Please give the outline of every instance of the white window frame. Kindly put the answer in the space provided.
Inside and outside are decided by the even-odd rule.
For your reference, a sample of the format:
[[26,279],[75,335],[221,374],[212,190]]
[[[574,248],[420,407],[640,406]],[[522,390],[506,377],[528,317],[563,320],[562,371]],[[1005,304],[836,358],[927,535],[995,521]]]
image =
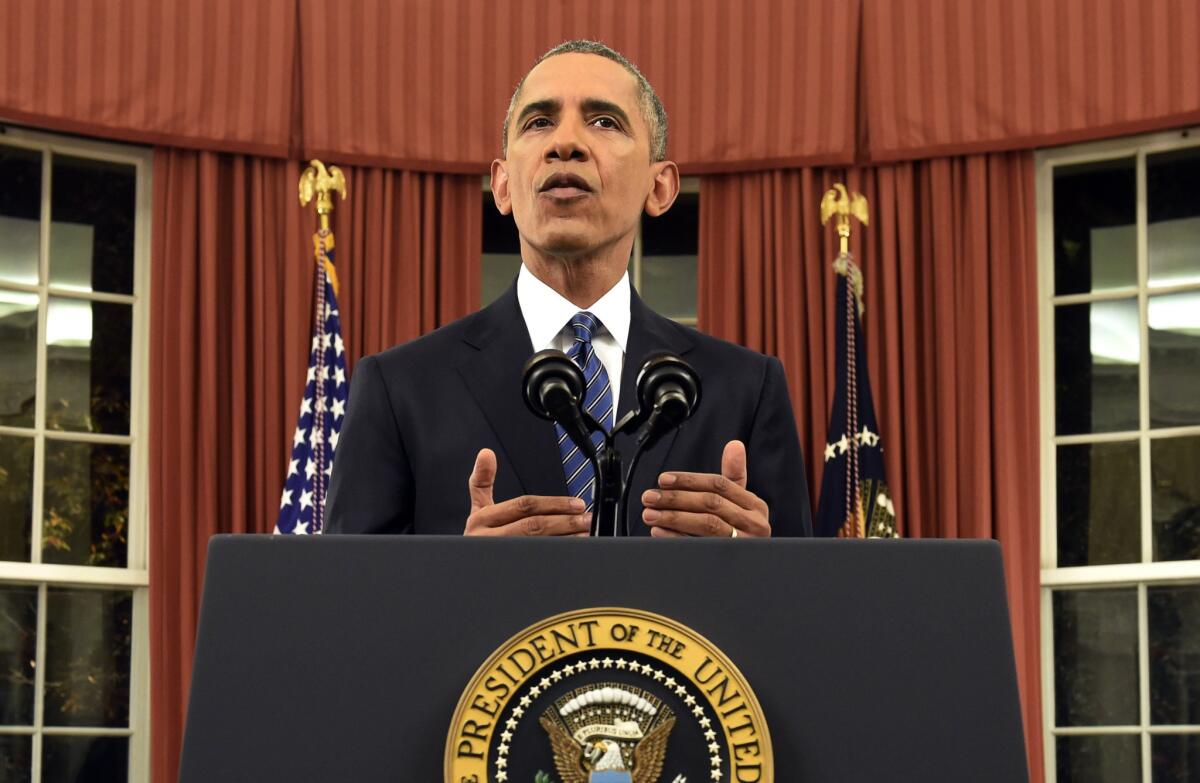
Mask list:
[[[644,224],[640,222],[636,234],[629,267],[630,279],[635,289],[640,293],[642,289],[643,259],[643,247],[642,228]],[[680,177],[680,193],[700,193],[700,177]],[[671,319],[681,324],[695,327],[697,324],[697,317],[679,317]],[[484,175],[482,179],[482,187],[485,192],[491,192],[490,175]]]
[[[4,734],[32,735],[32,781],[41,781],[43,736],[129,736],[129,782],[149,781],[150,738],[148,523],[149,344],[150,234],[152,211],[151,149],[112,144],[18,128],[0,123],[0,144],[42,152],[41,226],[38,285],[0,281],[4,289],[37,294],[39,301],[35,420],[33,428],[0,427],[0,435],[34,436],[34,458],[31,562],[0,561],[0,583],[38,586],[38,598],[34,725],[0,727]],[[46,437],[44,418],[46,402],[47,312],[50,296],[132,305],[132,329],[130,393],[131,418],[129,435],[53,431],[53,440],[98,444],[115,444],[129,446],[129,499],[126,568],[116,568],[41,563],[44,461]],[[47,595],[51,587],[109,588],[132,591],[129,728],[71,727],[43,727]],[[136,179],[133,294],[127,295],[80,291],[49,285],[50,222],[52,155],[67,155],[134,166]]]
[[[1200,426],[1150,429],[1147,309],[1150,296],[1200,290],[1200,284],[1148,287],[1146,158],[1149,154],[1200,147],[1200,127],[1044,150],[1035,153],[1037,227],[1041,481],[1041,650],[1045,781],[1057,783],[1057,738],[1061,736],[1140,735],[1142,781],[1151,782],[1151,739],[1152,735],[1200,733],[1200,725],[1164,726],[1150,724],[1147,588],[1200,581],[1200,560],[1153,562],[1150,443],[1154,438],[1200,435]],[[1139,724],[1127,726],[1055,727],[1053,609],[1052,598],[1055,588],[1093,589],[1135,586],[1138,602],[1139,692]],[[1059,436],[1055,431],[1055,306],[1130,298],[1137,295],[1140,336],[1139,379],[1139,429],[1119,432]],[[1136,216],[1137,278],[1134,286],[1095,293],[1054,295],[1053,176],[1056,167],[1082,163],[1136,157]],[[1057,568],[1056,449],[1058,445],[1134,441],[1140,445],[1141,559],[1139,563]]]

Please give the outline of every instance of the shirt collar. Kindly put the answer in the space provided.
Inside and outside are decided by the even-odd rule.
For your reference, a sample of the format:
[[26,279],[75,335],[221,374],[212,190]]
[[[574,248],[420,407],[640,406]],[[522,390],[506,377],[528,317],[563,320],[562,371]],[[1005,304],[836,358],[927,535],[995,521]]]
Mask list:
[[585,310],[592,313],[614,339],[624,354],[629,333],[631,297],[628,272],[607,292],[589,308],[579,308],[538,278],[522,263],[517,280],[517,298],[535,351],[552,346],[555,339],[576,313]]

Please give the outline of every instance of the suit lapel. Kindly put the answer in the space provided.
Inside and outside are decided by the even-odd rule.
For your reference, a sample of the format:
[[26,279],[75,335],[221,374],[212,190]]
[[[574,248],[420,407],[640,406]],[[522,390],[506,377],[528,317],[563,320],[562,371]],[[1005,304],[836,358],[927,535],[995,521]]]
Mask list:
[[[651,353],[667,351],[683,356],[692,348],[692,341],[683,327],[651,310],[634,291],[631,296],[631,312],[630,329],[622,372],[617,420],[638,406],[636,384],[642,364]],[[636,534],[645,534],[649,531],[641,520],[640,493],[656,482],[656,477],[661,470],[676,437],[677,431],[666,436],[652,449],[644,454],[631,481],[629,509],[630,529]],[[635,448],[635,439],[625,433],[616,437],[616,447],[623,457],[627,467]]]
[[463,340],[478,352],[459,368],[459,372],[496,435],[504,453],[499,455],[502,469],[506,457],[526,494],[562,496],[568,494],[552,423],[537,418],[525,405],[522,394],[522,371],[524,363],[533,353],[532,345],[518,304],[515,283],[500,299],[482,311]]

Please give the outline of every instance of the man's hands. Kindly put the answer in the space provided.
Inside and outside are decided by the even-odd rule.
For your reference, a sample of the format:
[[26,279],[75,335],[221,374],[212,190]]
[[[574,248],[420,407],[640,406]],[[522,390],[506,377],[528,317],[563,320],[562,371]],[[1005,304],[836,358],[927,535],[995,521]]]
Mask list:
[[589,514],[585,513],[585,505],[581,499],[574,497],[521,496],[498,504],[493,502],[493,487],[497,471],[497,457],[491,449],[482,449],[478,454],[469,482],[471,512],[467,520],[464,535],[588,535],[591,522]]
[[730,537],[736,532],[737,536],[769,537],[771,533],[768,504],[747,489],[747,460],[745,446],[740,440],[729,441],[723,452],[720,475],[682,472],[662,473],[659,478],[659,489],[648,490],[642,495],[644,521],[651,527],[651,534],[656,537],[706,536]]

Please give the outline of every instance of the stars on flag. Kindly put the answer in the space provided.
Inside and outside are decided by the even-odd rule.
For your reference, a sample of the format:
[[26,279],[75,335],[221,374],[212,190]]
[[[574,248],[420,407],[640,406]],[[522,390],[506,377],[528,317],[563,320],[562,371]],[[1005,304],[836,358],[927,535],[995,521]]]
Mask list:
[[344,343],[340,333],[340,319],[335,293],[322,268],[317,281],[323,288],[323,304],[317,305],[323,319],[315,318],[304,392],[292,441],[292,447],[275,532],[285,534],[319,534],[323,528],[323,510],[348,394]]

